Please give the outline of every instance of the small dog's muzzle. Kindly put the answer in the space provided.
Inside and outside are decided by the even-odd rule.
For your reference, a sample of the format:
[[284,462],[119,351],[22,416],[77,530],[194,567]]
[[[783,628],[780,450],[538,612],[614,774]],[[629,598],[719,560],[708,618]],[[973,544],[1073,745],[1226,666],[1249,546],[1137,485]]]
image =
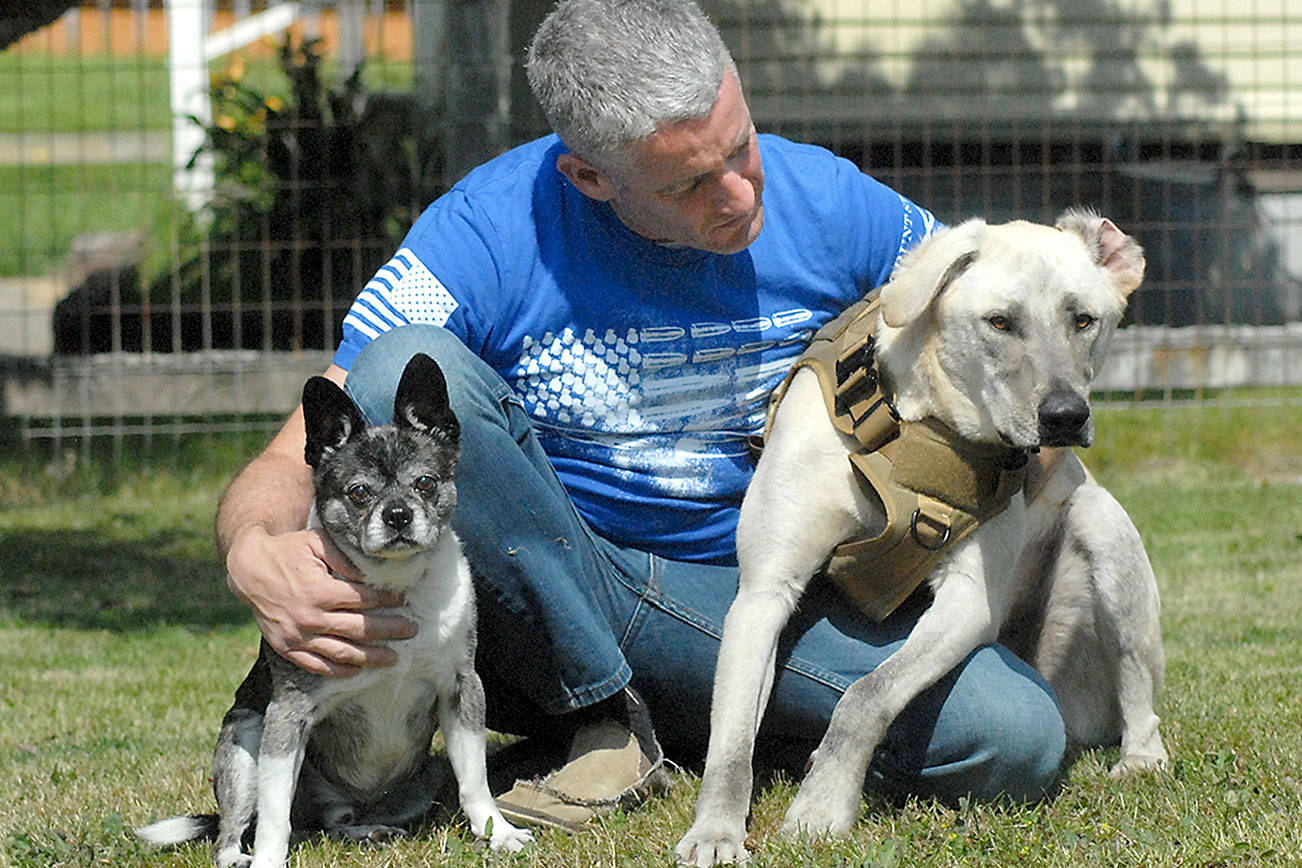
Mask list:
[[397,502],[385,505],[382,510],[381,517],[385,525],[396,531],[404,531],[413,521],[413,510],[405,503]]

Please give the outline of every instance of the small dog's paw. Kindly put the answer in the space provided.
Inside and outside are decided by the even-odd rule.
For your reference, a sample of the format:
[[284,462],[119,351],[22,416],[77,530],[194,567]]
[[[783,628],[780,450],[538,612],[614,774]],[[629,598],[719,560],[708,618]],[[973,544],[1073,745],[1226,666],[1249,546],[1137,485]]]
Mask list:
[[214,855],[213,862],[216,868],[248,868],[252,863],[252,856],[239,850],[238,848],[233,848],[229,850],[224,850]]
[[852,800],[809,794],[810,788],[806,786],[801,789],[789,807],[781,827],[781,835],[790,838],[805,836],[815,837],[844,835],[849,832],[857,818],[859,803],[857,795]]
[[1145,755],[1133,754],[1124,756],[1110,768],[1109,775],[1112,779],[1116,779],[1142,772],[1160,772],[1165,770],[1168,759],[1164,753],[1160,755]]
[[533,842],[533,835],[531,831],[513,826],[503,820],[499,823],[495,821],[493,831],[489,843],[490,849],[503,852],[517,852]]
[[749,854],[744,844],[745,834],[744,824],[738,827],[733,824],[706,824],[696,823],[683,837],[674,850],[679,864],[696,868],[742,862],[748,858]]

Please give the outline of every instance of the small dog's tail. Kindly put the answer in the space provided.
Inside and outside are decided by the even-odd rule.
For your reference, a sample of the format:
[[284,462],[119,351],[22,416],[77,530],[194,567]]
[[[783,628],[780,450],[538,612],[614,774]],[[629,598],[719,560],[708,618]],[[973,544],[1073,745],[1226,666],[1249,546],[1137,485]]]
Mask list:
[[158,821],[135,830],[136,835],[149,844],[162,847],[171,846],[202,839],[215,839],[218,828],[218,814],[206,814],[193,816],[180,816]]

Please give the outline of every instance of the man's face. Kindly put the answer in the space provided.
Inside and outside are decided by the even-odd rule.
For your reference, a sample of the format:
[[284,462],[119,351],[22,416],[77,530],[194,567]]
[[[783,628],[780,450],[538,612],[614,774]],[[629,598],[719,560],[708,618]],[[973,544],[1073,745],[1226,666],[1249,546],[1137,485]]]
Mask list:
[[756,240],[763,223],[763,170],[755,130],[737,78],[730,72],[724,77],[714,109],[704,118],[664,125],[648,138],[630,145],[628,162],[606,175],[606,199],[622,222],[639,235],[661,243],[675,244],[722,254],[738,253]]

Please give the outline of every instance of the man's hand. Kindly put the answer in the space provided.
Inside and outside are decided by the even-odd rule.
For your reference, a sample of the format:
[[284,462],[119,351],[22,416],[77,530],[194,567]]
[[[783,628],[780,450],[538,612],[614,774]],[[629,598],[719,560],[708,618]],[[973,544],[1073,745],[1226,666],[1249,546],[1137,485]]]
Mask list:
[[242,531],[231,543],[226,557],[227,581],[232,591],[253,610],[260,631],[277,653],[306,670],[320,675],[343,676],[355,674],[368,667],[390,665],[396,660],[396,653],[382,642],[415,636],[416,623],[400,616],[369,611],[403,604],[400,595],[361,584],[359,572],[323,534],[312,529],[274,535],[255,525]]

